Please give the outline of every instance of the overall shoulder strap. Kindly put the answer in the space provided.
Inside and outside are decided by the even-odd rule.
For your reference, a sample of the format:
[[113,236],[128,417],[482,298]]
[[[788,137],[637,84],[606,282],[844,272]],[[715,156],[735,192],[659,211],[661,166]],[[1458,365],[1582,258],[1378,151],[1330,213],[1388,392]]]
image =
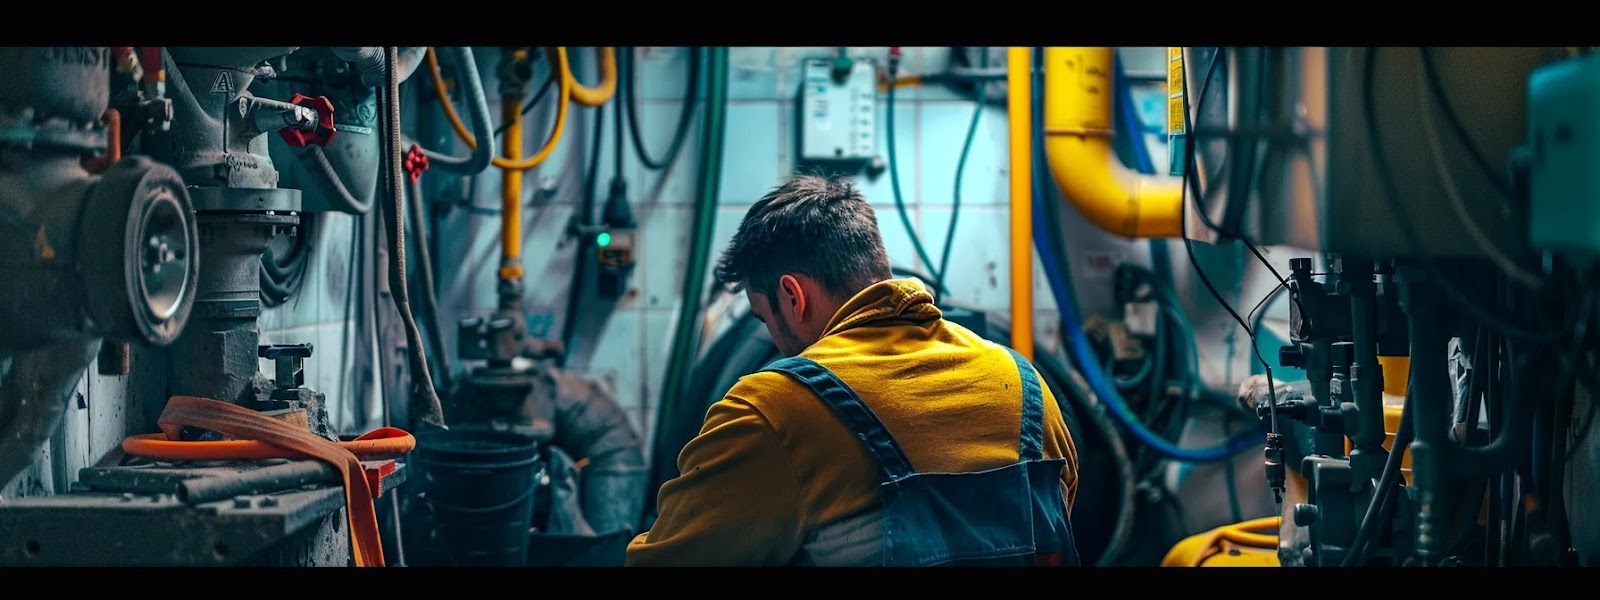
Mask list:
[[809,388],[852,432],[879,464],[887,482],[902,479],[914,473],[909,461],[877,416],[861,399],[857,393],[849,387],[832,372],[814,361],[803,357],[789,357],[769,363],[762,371],[778,372],[786,375]]
[[1019,451],[1020,459],[1025,461],[1042,459],[1044,406],[1043,402],[1042,385],[1030,362],[1017,351],[1009,347],[1004,347],[1016,364],[1020,377],[1023,407]]

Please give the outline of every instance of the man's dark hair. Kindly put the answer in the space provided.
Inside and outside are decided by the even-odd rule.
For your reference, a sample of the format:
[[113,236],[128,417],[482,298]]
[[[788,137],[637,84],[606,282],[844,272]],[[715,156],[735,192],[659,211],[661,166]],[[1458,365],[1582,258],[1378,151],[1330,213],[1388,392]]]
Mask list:
[[799,174],[780,184],[755,203],[744,217],[716,269],[717,282],[734,292],[746,286],[774,301],[778,279],[785,274],[806,274],[837,300],[847,300],[863,289],[893,276],[873,208],[848,179]]

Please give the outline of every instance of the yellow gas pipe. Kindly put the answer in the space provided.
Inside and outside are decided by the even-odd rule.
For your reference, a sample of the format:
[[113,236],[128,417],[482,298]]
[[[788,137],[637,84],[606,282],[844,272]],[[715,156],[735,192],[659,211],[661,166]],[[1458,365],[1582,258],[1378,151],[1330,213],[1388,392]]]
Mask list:
[[[524,271],[520,255],[522,241],[520,213],[523,177],[523,170],[515,168],[502,168],[502,264],[499,270],[501,280],[521,280]],[[523,146],[520,94],[502,96],[502,120],[506,124],[502,136],[502,153],[507,162],[514,163],[520,160]],[[527,51],[518,49],[507,52],[506,59],[519,62],[527,59]]]
[[1086,219],[1105,230],[1127,238],[1173,238],[1182,236],[1183,189],[1178,178],[1144,176],[1123,166],[1114,154],[1111,142],[1113,131],[1113,47],[1054,47],[1045,49],[1044,100],[1045,155],[1055,180],[1067,198]]
[[1031,80],[1032,53],[1029,47],[1009,47],[1007,73],[1010,153],[1010,235],[1012,348],[1031,360],[1033,356],[1033,281],[1032,189]]

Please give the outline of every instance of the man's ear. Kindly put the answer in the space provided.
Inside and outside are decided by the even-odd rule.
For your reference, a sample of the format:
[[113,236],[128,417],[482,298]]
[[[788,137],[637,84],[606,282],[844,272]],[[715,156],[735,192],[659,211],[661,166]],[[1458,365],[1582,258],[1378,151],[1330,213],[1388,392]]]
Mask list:
[[807,304],[803,288],[795,277],[791,275],[784,275],[780,278],[779,285],[784,301],[790,305],[795,315],[799,316],[804,314]]

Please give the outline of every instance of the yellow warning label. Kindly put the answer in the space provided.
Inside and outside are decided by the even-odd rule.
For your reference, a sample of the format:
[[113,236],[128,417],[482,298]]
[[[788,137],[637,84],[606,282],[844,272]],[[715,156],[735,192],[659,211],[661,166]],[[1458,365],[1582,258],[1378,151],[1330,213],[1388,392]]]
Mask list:
[[1182,57],[1182,47],[1169,47],[1169,60],[1180,60]]
[[1186,133],[1186,113],[1183,98],[1180,96],[1168,99],[1168,133],[1172,135],[1180,135]]
[[1179,60],[1169,62],[1168,85],[1169,83],[1169,97],[1181,96],[1184,92],[1183,62]]

